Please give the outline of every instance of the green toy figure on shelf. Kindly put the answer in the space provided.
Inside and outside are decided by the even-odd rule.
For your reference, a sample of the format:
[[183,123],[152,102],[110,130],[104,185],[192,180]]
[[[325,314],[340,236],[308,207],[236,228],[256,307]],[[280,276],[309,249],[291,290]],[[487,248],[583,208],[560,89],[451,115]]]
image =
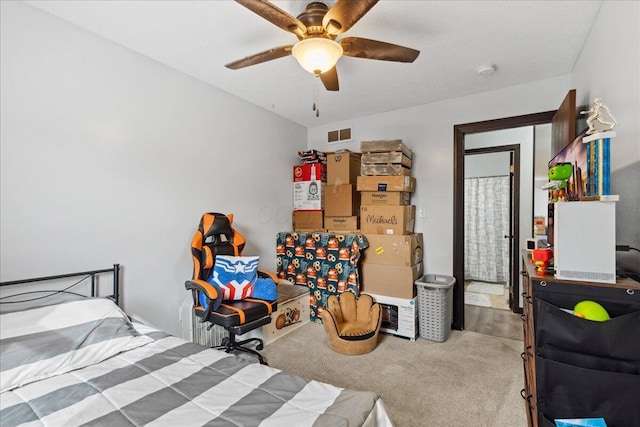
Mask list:
[[566,192],[567,184],[573,173],[573,168],[572,164],[567,162],[568,163],[559,163],[548,169],[548,176],[549,182],[542,187],[542,189],[549,190],[550,194],[550,198],[551,202],[566,201]]

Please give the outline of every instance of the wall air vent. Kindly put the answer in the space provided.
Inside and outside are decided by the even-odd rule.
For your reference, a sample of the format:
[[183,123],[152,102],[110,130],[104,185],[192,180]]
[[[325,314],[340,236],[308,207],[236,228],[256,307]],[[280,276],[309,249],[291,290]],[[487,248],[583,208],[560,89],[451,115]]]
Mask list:
[[351,141],[352,139],[352,127],[329,131],[327,134],[327,143],[335,143]]

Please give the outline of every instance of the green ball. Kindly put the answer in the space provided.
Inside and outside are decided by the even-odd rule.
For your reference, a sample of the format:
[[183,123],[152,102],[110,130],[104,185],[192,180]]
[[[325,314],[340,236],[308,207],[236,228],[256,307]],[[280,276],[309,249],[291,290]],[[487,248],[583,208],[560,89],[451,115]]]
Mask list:
[[610,320],[610,316],[603,306],[598,303],[594,301],[589,300],[585,300],[576,304],[574,308],[574,315],[583,318],[587,320],[603,322],[604,321]]

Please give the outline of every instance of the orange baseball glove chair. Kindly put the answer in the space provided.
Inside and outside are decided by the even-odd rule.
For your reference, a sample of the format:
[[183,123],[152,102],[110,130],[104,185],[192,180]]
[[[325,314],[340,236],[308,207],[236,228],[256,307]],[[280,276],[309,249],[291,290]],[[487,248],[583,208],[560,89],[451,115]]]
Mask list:
[[[250,296],[232,300],[224,299],[224,291],[210,280],[214,271],[216,256],[224,255],[233,256],[241,256],[246,240],[239,232],[232,227],[233,214],[211,213],[203,214],[198,228],[192,240],[191,249],[194,267],[192,279],[185,282],[186,289],[192,292],[195,313],[201,322],[209,322],[208,329],[218,324],[228,331],[228,335],[217,348],[230,352],[240,351],[250,353],[256,356],[261,364],[267,364],[259,352],[263,347],[263,341],[257,337],[236,342],[236,335],[241,335],[271,322],[271,313],[277,309],[277,294],[271,299],[254,298]],[[257,276],[272,279],[275,285],[279,282],[275,274],[259,271]],[[257,343],[255,349],[248,347],[248,343]]]
[[362,294],[357,299],[352,292],[344,292],[338,296],[334,295],[329,296],[326,306],[322,313],[322,319],[329,347],[339,353],[350,355],[357,355],[371,352],[376,347],[382,318],[380,306],[373,299],[370,295]]

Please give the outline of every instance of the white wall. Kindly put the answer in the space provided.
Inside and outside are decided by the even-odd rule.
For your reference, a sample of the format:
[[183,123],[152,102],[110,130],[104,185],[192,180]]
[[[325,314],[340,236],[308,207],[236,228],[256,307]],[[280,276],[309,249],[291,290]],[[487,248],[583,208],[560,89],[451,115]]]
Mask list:
[[575,64],[572,83],[576,91],[576,103],[588,108],[596,97],[601,97],[620,124],[615,129],[617,136],[614,140],[611,151],[611,171],[623,168],[640,160],[640,1],[604,1],[583,48]]
[[[326,151],[344,148],[359,151],[360,140],[402,139],[414,151],[413,174],[417,180],[417,187],[411,203],[426,210],[426,218],[417,218],[415,231],[424,233],[425,245],[424,259],[426,272],[452,275],[453,263],[453,169],[454,125],[552,110],[558,108],[570,86],[570,75],[555,78],[524,85],[452,99],[401,110],[310,128],[308,132],[309,147]],[[354,138],[349,144],[326,144],[326,131],[353,125]],[[531,176],[531,170],[522,172]]]
[[500,152],[496,153],[492,153],[468,155],[465,158],[465,178],[486,177],[505,175],[509,175],[510,156],[508,152]]
[[[601,97],[620,124],[614,128],[617,135],[612,141],[611,152],[611,193],[619,195],[620,201],[616,203],[616,243],[640,248],[640,165],[640,1],[604,1],[574,68],[573,84],[577,92],[577,103],[588,107],[596,97]],[[640,253],[632,251],[617,253],[617,265],[619,270],[635,272],[640,279]]]
[[297,151],[306,147],[306,130],[302,127],[54,17],[21,2],[2,2],[1,7],[1,247],[0,268],[3,281],[108,267],[115,262],[123,265],[124,308],[133,316],[174,334],[179,334],[178,311],[186,293],[183,282],[191,276],[190,240],[203,212],[216,211],[235,214],[235,223],[249,241],[244,254],[261,255],[261,267],[275,269],[275,232],[290,228],[291,196],[291,167],[297,160]]

